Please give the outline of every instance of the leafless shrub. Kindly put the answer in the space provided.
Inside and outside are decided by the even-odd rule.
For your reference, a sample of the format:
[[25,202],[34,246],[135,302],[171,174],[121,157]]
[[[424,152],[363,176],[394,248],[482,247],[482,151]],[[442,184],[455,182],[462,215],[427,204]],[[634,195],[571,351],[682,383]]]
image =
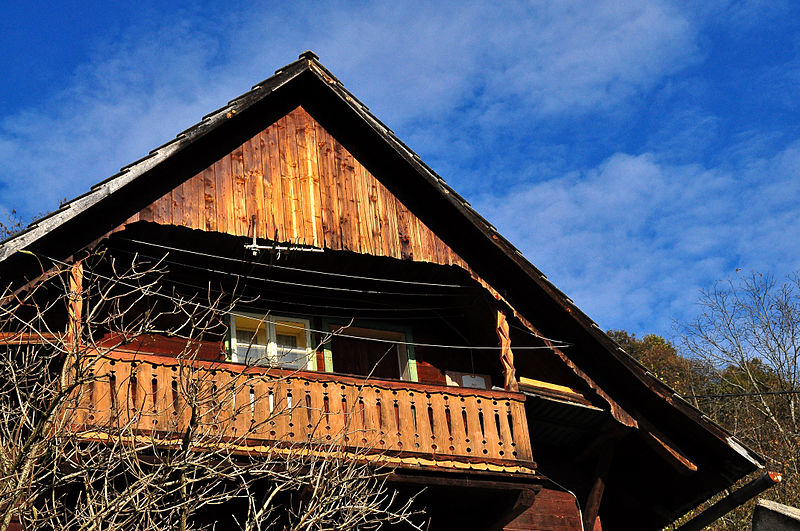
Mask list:
[[[42,276],[21,290],[7,289],[0,297],[0,531],[21,523],[25,529],[210,529],[236,525],[242,529],[367,529],[400,523],[419,529],[410,499],[399,499],[385,482],[389,470],[378,468],[368,435],[356,433],[346,419],[355,413],[356,399],[333,425],[328,405],[311,404],[311,394],[300,395],[296,375],[255,368],[238,368],[199,359],[198,353],[209,337],[224,337],[224,315],[235,303],[206,293],[180,294],[162,282],[165,272],[162,262],[121,261],[97,252],[72,265],[42,260]],[[177,338],[181,347],[172,359],[161,362],[141,352],[152,335]]]

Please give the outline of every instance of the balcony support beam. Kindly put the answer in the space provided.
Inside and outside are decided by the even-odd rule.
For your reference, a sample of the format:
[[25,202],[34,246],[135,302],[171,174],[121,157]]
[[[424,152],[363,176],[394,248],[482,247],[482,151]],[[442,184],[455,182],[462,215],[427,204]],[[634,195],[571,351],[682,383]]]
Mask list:
[[504,387],[506,391],[519,392],[514,363],[514,356],[511,347],[511,342],[508,322],[506,316],[502,311],[497,310],[497,324],[496,329],[500,344],[501,349],[500,353],[504,379]]
[[77,352],[79,348],[80,338],[80,334],[83,316],[83,264],[82,260],[76,260],[70,269],[69,286],[68,318],[67,343],[73,352]]

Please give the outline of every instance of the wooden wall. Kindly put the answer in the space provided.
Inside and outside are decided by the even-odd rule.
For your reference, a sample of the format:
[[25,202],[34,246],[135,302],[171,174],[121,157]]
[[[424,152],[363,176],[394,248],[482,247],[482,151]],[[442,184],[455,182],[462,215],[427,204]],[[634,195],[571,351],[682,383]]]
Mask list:
[[444,264],[458,264],[468,269],[463,261],[401,203],[340,144],[303,109],[300,106],[200,173],[194,176],[129,219],[127,223],[141,220],[250,237],[254,215],[256,236],[278,241],[383,256]]

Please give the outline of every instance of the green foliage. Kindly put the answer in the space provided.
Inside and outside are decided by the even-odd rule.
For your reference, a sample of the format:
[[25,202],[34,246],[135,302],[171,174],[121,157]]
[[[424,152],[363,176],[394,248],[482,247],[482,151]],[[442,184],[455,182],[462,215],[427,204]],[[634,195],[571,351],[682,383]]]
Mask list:
[[[694,321],[683,326],[680,349],[660,336],[649,334],[641,338],[622,330],[613,330],[608,333],[632,356],[663,381],[685,396],[707,415],[765,458],[767,469],[783,473],[784,482],[762,496],[795,507],[800,506],[800,392],[800,272],[779,283],[772,276],[754,273],[718,283],[710,290],[702,292],[698,303],[699,315]],[[711,525],[708,529],[730,531],[749,528],[754,499]],[[741,479],[740,485],[754,478]],[[708,505],[726,494],[722,493]],[[702,511],[700,506],[692,514]]]
[[698,394],[698,389],[703,389],[710,376],[708,366],[702,362],[682,356],[671,342],[656,334],[647,334],[640,339],[635,334],[622,330],[610,330],[606,333],[613,339],[631,356],[639,362],[662,381],[683,395],[689,395]]

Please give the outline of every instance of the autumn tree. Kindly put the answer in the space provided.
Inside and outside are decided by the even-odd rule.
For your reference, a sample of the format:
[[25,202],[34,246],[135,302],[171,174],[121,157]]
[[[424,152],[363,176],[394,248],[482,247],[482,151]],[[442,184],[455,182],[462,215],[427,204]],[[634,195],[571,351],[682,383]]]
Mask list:
[[701,313],[699,317],[684,327],[682,345],[688,354],[710,364],[715,368],[713,381],[709,383],[705,411],[766,457],[769,468],[785,472],[787,480],[782,488],[771,493],[779,501],[793,505],[800,505],[800,488],[798,456],[800,452],[800,423],[798,407],[800,396],[800,276],[795,274],[782,281],[761,273],[753,273],[715,284],[712,289],[702,292],[699,302]]
[[656,334],[647,334],[641,338],[624,330],[611,330],[606,333],[613,339],[631,356],[638,361],[648,370],[665,383],[683,395],[691,396],[704,389],[710,375],[709,366],[700,360],[690,358],[682,356],[671,342]]

